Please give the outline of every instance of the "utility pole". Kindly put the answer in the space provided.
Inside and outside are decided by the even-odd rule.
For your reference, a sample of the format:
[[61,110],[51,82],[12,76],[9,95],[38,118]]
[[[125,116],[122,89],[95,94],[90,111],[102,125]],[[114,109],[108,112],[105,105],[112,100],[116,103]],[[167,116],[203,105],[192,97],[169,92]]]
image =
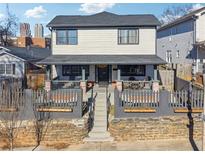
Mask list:
[[203,88],[204,94],[203,99],[204,97],[203,104],[203,115],[202,115],[203,129],[202,127],[203,131],[202,129],[203,133],[202,146],[202,150],[205,151],[205,64],[203,64]]

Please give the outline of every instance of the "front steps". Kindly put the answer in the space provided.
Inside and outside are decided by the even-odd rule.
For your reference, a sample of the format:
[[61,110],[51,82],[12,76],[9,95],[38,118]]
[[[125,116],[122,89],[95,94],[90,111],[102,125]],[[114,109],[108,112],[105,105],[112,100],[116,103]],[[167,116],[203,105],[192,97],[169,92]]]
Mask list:
[[110,137],[110,133],[107,130],[107,113],[106,96],[106,92],[104,87],[96,87],[98,88],[94,88],[94,93],[98,92],[97,93],[96,101],[95,103],[94,120],[94,125],[88,137],[83,140],[86,142],[100,142],[109,141],[113,141],[113,139],[114,138]]

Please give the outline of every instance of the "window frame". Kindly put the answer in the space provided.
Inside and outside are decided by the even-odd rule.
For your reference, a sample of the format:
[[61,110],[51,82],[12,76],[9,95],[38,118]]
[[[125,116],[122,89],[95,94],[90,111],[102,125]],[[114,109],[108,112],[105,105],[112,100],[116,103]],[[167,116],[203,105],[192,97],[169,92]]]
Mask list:
[[[121,73],[119,74],[122,76],[146,76],[146,65],[118,65],[118,70],[119,68]],[[122,74],[125,72],[122,71],[122,67],[133,67],[131,66],[135,67],[140,66],[138,67],[143,67],[143,73],[141,74],[129,74],[127,71],[126,74]],[[129,70],[132,69],[134,68],[129,68]],[[128,70],[127,68],[126,70]]]
[[[90,72],[89,73],[90,70],[89,65],[62,65],[62,76],[71,76],[69,77],[81,76],[82,74],[81,73],[83,72],[79,71],[79,72],[74,74],[73,71],[73,67],[77,67],[75,66],[80,67],[87,67],[87,72],[85,68],[85,74],[86,78],[89,76]],[[70,73],[65,73],[64,71],[65,67],[69,67],[70,71]],[[80,69],[79,67],[78,69]]]
[[[15,75],[16,73],[16,64],[14,63],[0,63],[0,65],[4,65],[4,72],[5,73],[1,74],[0,75]],[[11,70],[9,71],[12,73],[7,73],[7,65],[10,65],[11,66]]]
[[[78,45],[78,29],[55,29],[56,33],[56,45]],[[58,33],[57,35],[58,31],[66,31],[66,37],[65,37],[66,39],[66,43],[64,44],[59,44],[58,42],[58,38],[65,38],[63,37],[58,37]],[[72,38],[76,38],[76,44],[69,44],[69,31],[76,31],[76,37],[70,37]]]
[[172,50],[167,50],[166,53],[166,62],[168,63],[172,63]]
[[[118,39],[118,45],[138,45],[139,43],[139,28],[131,27],[129,28],[118,28],[118,37],[117,35]],[[128,43],[121,43],[120,40],[121,36],[120,38],[120,31],[122,30],[128,30]],[[136,30],[135,34],[136,32],[136,43],[129,43],[129,30]]]
[[3,72],[5,73],[0,73],[0,75],[5,75],[6,69],[5,63],[0,63],[0,65],[3,65]]

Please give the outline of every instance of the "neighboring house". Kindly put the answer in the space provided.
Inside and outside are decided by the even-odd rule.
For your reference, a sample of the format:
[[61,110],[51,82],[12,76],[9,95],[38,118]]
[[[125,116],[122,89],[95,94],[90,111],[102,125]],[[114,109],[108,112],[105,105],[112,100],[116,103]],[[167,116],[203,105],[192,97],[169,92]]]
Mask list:
[[52,41],[51,45],[52,55],[41,61],[39,64],[50,65],[54,66],[53,72],[53,76],[56,76],[58,80],[82,80],[82,69],[85,69],[85,75],[87,80],[97,83],[111,83],[119,79],[117,76],[117,72],[121,72],[121,80],[150,80],[154,79],[154,70],[158,64],[166,63],[156,55],[156,28],[160,23],[156,17],[152,15],[119,15],[107,12],[103,12],[92,15],[82,16],[77,15],[73,16],[67,15],[56,16],[47,26],[51,31]]
[[197,10],[191,12],[186,15],[181,17],[170,23],[160,27],[157,31],[157,55],[164,59],[167,63],[174,64],[192,64],[193,66],[193,73],[202,72],[202,65],[205,61],[205,50],[204,46],[205,36],[205,7],[204,7]]
[[50,51],[49,49],[37,48],[29,48],[7,47],[0,47],[0,77],[7,77],[24,78],[28,70],[37,69],[38,67],[35,63],[50,55]]

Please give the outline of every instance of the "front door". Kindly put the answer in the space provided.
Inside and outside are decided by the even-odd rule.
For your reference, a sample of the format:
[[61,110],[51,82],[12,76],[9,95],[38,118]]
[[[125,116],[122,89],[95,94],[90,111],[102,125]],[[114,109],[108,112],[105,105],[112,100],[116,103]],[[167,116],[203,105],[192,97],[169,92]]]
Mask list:
[[108,83],[109,81],[109,69],[108,65],[98,65],[98,82],[101,83]]

